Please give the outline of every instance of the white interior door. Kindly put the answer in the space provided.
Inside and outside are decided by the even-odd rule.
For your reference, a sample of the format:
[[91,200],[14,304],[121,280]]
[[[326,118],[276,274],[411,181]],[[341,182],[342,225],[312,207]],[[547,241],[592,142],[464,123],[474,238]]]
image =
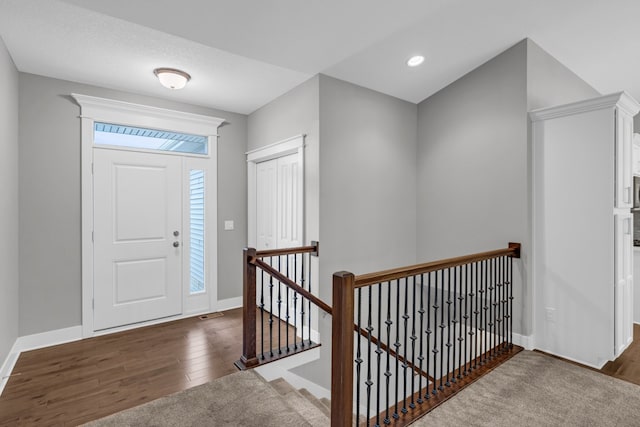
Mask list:
[[277,167],[277,201],[278,205],[277,212],[277,248],[282,248],[302,246],[302,229],[299,224],[302,220],[302,206],[301,194],[302,178],[298,154],[293,154],[275,159]]
[[302,176],[299,154],[292,154],[258,163],[256,169],[256,233],[257,250],[274,249],[301,246],[303,242],[302,235],[302,208]]
[[277,248],[276,238],[277,234],[276,230],[277,224],[277,159],[267,161],[258,163],[256,169],[256,203],[257,211],[256,220],[257,242],[256,249],[258,250],[273,249]]
[[176,156],[104,149],[94,149],[94,330],[100,330],[180,314],[182,310],[182,282],[181,278],[182,260],[182,194],[182,157]]

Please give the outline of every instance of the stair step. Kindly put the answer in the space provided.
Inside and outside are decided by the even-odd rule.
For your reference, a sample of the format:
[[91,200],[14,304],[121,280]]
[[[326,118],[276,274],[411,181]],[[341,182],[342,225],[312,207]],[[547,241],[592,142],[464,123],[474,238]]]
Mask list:
[[[278,378],[268,382],[268,383],[283,399],[286,403],[297,412],[313,427],[326,427],[330,422],[330,412],[325,412],[327,408],[322,409],[324,405],[320,403],[318,399],[306,390],[297,390],[283,378]],[[317,403],[312,400],[317,400]]]
[[331,407],[331,401],[329,399],[325,398],[321,398],[320,400],[330,411]]
[[303,396],[319,409],[324,414],[328,417],[330,417],[330,408],[326,406],[320,400],[306,389],[302,388],[303,389],[299,389],[300,394]]
[[287,381],[282,378],[278,378],[269,382],[269,385],[276,390],[279,394],[284,396],[293,391],[296,391],[294,387],[290,385]]

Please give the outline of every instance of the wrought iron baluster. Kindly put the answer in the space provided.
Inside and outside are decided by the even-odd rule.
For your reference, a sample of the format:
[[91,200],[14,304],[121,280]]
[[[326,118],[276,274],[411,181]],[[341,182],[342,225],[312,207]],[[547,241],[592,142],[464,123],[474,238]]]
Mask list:
[[[311,345],[312,317],[311,318],[312,310],[312,304],[311,300],[308,300],[308,309],[307,313],[308,319],[307,323],[308,325],[308,337],[309,345]],[[308,256],[308,277],[307,281],[309,293],[312,293],[312,259],[310,253]]]
[[[278,354],[282,354],[281,328],[281,321],[282,317],[281,313],[282,303],[282,285],[280,281],[278,281],[278,293],[277,297],[278,313],[277,317],[278,319]],[[281,271],[281,256],[278,256],[278,271]]]
[[[289,305],[289,295],[290,287],[286,286],[286,319],[285,325],[286,342],[286,352],[289,353],[289,324],[290,320]],[[286,256],[286,277],[289,278],[290,276],[289,268],[290,258],[288,254],[284,256]]]
[[[425,332],[426,336],[427,345],[426,352],[426,372],[427,374],[425,399],[430,399],[429,385],[430,369],[431,361],[430,363],[431,345],[431,336],[432,332],[431,327],[431,310],[432,306],[431,297],[431,272],[427,272],[427,328]],[[433,387],[433,391],[435,394],[435,379],[432,383]],[[435,371],[435,353],[434,355],[434,373]]]
[[480,309],[479,302],[480,296],[479,279],[479,275],[481,278],[481,274],[478,274],[482,263],[476,262],[475,265],[475,279],[474,283],[475,295],[475,308],[474,312],[475,318],[475,329],[473,363],[473,369],[477,368],[477,364],[479,357],[479,340],[481,333],[481,327],[479,321],[482,319],[479,319]]
[[[453,266],[453,293],[449,289],[449,306],[453,306],[453,319],[451,319],[451,324],[449,329],[454,328],[449,333],[449,349],[453,348],[453,359],[451,359],[451,366],[454,368],[450,370],[451,374],[447,373],[447,377],[451,376],[451,382],[454,383],[456,382],[456,325],[458,322],[456,319],[457,310],[456,312],[456,283],[458,280],[458,268]],[[449,362],[447,359],[447,367],[449,366]]]
[[487,355],[487,359],[490,360],[492,359],[493,339],[493,329],[494,325],[493,312],[493,295],[494,285],[492,277],[493,275],[493,259],[487,261],[488,263],[488,297],[489,295],[488,303],[488,314],[489,312],[488,321],[488,334]]
[[386,392],[385,414],[384,423],[386,424],[390,424],[389,409],[391,405],[390,402],[390,381],[392,374],[390,370],[390,353],[391,333],[391,329],[393,322],[391,319],[391,283],[390,280],[387,284],[387,315],[385,323],[387,332],[387,343],[389,343],[386,350],[386,372],[385,370]]
[[405,285],[404,288],[404,312],[402,317],[403,319],[403,338],[404,356],[402,365],[403,373],[403,404],[402,411],[404,415],[408,412],[407,407],[407,371],[408,365],[407,360],[408,360],[407,356],[408,347],[407,343],[408,335],[408,321],[409,317],[408,312],[408,278],[405,277],[404,280]]
[[365,383],[366,387],[367,397],[366,414],[367,426],[369,426],[369,421],[371,417],[370,413],[371,403],[371,389],[373,384],[372,380],[371,361],[371,346],[371,339],[374,329],[372,325],[372,293],[373,287],[367,287],[368,299],[368,320],[366,330],[368,332],[367,341],[367,380]]
[[439,349],[440,351],[440,382],[439,389],[444,391],[443,377],[444,379],[444,349],[445,345],[444,341],[445,325],[444,321],[445,307],[445,301],[444,297],[445,292],[444,277],[444,271],[440,269],[440,283],[442,287],[441,290],[441,309],[440,330],[441,328],[440,334],[441,340]]
[[[422,333],[424,329],[424,316],[425,312],[424,305],[424,274],[420,274],[420,307],[418,311],[420,316],[419,339],[419,354],[418,358],[419,364],[419,371],[423,372],[424,353],[423,352],[423,339],[424,337]],[[422,381],[423,374],[420,374],[418,378],[418,397],[417,401],[419,404],[423,402]],[[426,380],[428,386],[428,376]]]
[[[360,391],[361,387],[360,383],[361,369],[361,365],[363,361],[361,357],[361,338],[362,338],[361,334],[357,334],[357,344],[355,364],[356,364],[356,416],[355,418],[359,424],[360,416]],[[357,297],[357,326],[359,332],[361,329],[361,288],[356,289]]]
[[507,261],[507,257],[503,256],[502,259],[502,270],[503,280],[502,278],[503,286],[503,314],[502,312],[503,320],[503,351],[507,351],[508,334],[507,336],[508,324],[508,313],[507,300],[508,294],[506,270]]
[[416,276],[411,277],[413,281],[412,298],[412,329],[410,338],[411,342],[411,364],[412,368],[410,372],[411,374],[411,401],[409,406],[413,409],[416,406],[414,397],[415,391],[415,356],[416,338],[417,340],[416,331]]
[[493,316],[492,316],[494,324],[493,326],[492,345],[492,352],[494,357],[496,357],[498,353],[499,322],[499,288],[498,265],[498,259],[494,257],[493,262],[493,284],[494,288],[493,293],[493,301],[492,305],[493,309]]
[[397,420],[399,417],[399,412],[398,408],[399,400],[399,359],[397,355],[401,354],[400,353],[401,342],[399,341],[400,337],[400,301],[401,303],[400,294],[400,286],[399,279],[395,280],[396,294],[396,332],[395,334],[396,340],[394,345],[395,349],[395,361],[396,359],[395,372],[396,377],[395,384],[395,408],[393,416]]
[[[294,350],[297,350],[298,347],[297,342],[297,306],[298,292],[293,292],[293,310],[294,332]],[[304,254],[294,254],[293,256],[294,264],[293,269],[294,273],[294,277],[293,281],[298,284],[298,256],[304,256]]]
[[464,267],[460,266],[459,273],[460,274],[458,282],[457,292],[459,305],[458,306],[458,323],[459,321],[458,330],[458,345],[459,349],[458,354],[458,373],[457,378],[460,379],[462,378],[462,355],[463,351],[462,347],[464,339],[465,334],[462,330],[463,322],[463,302],[465,299],[465,295],[463,292],[463,288],[462,284],[463,280],[463,268]]
[[485,344],[487,340],[487,313],[486,298],[485,294],[486,290],[486,269],[487,265],[486,261],[480,261],[480,289],[478,292],[480,295],[480,314],[480,346],[478,358],[480,359],[480,365],[484,365],[484,354]]
[[513,292],[513,257],[509,257],[509,263],[508,261],[509,271],[509,321],[510,325],[509,326],[509,349],[512,349],[513,345],[513,299],[514,301]]
[[377,329],[380,335],[377,341],[377,346],[376,350],[377,360],[376,385],[376,426],[380,426],[380,415],[381,411],[380,406],[380,397],[381,389],[380,391],[381,377],[380,369],[381,367],[381,357],[383,352],[381,348],[382,334],[381,322],[382,299],[382,283],[378,283],[378,311],[377,316],[378,320]]
[[451,296],[451,271],[450,267],[447,271],[447,298],[446,302],[447,306],[447,341],[445,345],[447,349],[446,374],[446,380],[445,385],[450,387],[450,377],[451,345],[451,303],[452,305]]
[[[466,376],[469,372],[471,361],[470,353],[471,349],[469,343],[473,337],[471,334],[473,329],[471,323],[472,322],[470,314],[472,310],[471,304],[473,295],[469,291],[469,272],[470,264],[465,264],[465,278],[464,291],[465,299],[464,303],[465,311],[464,317],[465,325],[465,336],[464,369],[463,374]],[[469,342],[467,342],[467,337],[469,337]],[[468,368],[467,363],[470,363]]]
[[505,293],[504,272],[504,263],[505,257],[501,256],[499,261],[500,281],[500,326],[501,335],[500,344],[500,350],[503,354],[506,340],[505,333],[506,322],[505,324],[505,305],[504,307],[505,300],[504,291]]
[[438,311],[439,307],[438,302],[438,272],[435,272],[434,275],[435,286],[434,287],[434,306],[433,304],[434,312],[433,324],[434,340],[432,352],[433,354],[433,388],[432,393],[437,394],[437,371],[438,350],[438,334],[437,334],[439,326],[437,323],[438,317]]
[[[274,356],[273,349],[273,313],[274,309],[273,304],[273,289],[274,285],[273,280],[273,276],[269,275],[269,288],[270,296],[269,300],[270,302],[269,319],[268,324],[269,322],[269,334],[270,356],[272,357]],[[269,257],[269,265],[273,265],[273,257]]]
[[[305,297],[301,295],[301,303],[300,305],[301,309],[300,313],[301,325],[301,348],[304,349],[305,345],[304,333],[305,327]],[[306,254],[301,254],[301,273],[300,271],[301,286],[304,290],[306,281],[305,278],[305,261],[308,257],[310,263],[310,255]],[[310,334],[310,323],[307,327],[309,331],[308,334]]]
[[263,361],[265,359],[264,352],[264,294],[264,271],[260,268],[260,280],[261,284],[260,301],[260,326],[261,324],[260,330],[260,334],[261,352],[260,357]]

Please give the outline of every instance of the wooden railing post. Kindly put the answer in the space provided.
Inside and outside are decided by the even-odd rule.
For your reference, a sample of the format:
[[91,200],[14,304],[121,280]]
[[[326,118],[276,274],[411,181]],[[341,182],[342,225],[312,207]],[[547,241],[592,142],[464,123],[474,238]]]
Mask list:
[[245,248],[243,251],[243,264],[244,262],[243,274],[243,352],[240,360],[235,363],[238,368],[243,369],[247,369],[255,366],[259,363],[256,354],[256,267],[253,261],[256,257],[256,248]]
[[354,350],[353,346],[354,338],[354,292],[355,278],[353,274],[345,271],[333,274],[333,303],[332,326],[332,365],[331,398],[332,405],[331,414],[331,427],[344,427],[352,425],[353,419],[353,358]]

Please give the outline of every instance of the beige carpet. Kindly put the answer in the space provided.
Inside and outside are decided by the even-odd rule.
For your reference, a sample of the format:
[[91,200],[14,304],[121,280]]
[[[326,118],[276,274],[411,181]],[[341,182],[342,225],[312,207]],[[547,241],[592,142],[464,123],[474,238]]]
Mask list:
[[[520,426],[640,426],[640,386],[629,383],[534,352],[523,351],[418,421],[412,426],[456,426]],[[247,370],[214,381],[87,424],[92,427],[117,426],[329,426],[328,419],[311,418],[291,399],[284,398],[259,376]]]
[[252,371],[243,371],[220,378],[213,381],[118,413],[86,424],[84,426],[99,427],[149,427],[153,426],[176,427],[191,426],[195,427],[214,426],[246,427],[253,426],[280,427],[317,426],[304,419],[294,404],[290,404],[260,377]]
[[493,426],[497,427],[508,426],[640,426],[640,387],[539,353],[523,351],[416,422],[411,426]]

